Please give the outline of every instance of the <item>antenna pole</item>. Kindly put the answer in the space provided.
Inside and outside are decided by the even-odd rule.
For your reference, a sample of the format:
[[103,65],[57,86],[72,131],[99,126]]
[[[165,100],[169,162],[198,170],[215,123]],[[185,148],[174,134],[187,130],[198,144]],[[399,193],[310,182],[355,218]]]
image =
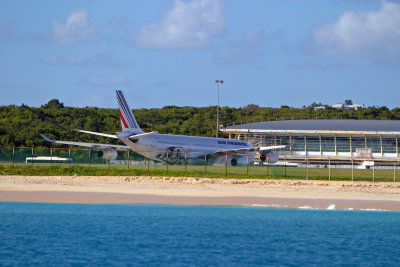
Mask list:
[[219,98],[220,100],[219,94],[219,90],[220,84],[222,84],[225,82],[222,80],[216,80],[217,85],[218,89],[218,93],[217,108],[217,129],[216,138],[219,138]]

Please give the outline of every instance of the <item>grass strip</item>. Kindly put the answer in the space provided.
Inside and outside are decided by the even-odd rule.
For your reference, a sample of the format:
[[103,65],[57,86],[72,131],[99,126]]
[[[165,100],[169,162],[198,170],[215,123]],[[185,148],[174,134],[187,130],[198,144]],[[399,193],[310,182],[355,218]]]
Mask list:
[[[128,168],[121,166],[112,166],[110,169],[102,165],[97,166],[79,165],[55,165],[51,166],[47,165],[34,165],[18,164],[14,166],[10,164],[0,164],[0,175],[13,175],[36,176],[72,176],[76,175],[83,176],[143,176],[166,177],[195,177],[214,178],[265,179],[307,179],[304,175],[304,171],[300,171],[295,168],[290,171],[284,176],[281,169],[271,169],[268,174],[262,171],[258,167],[251,171],[254,172],[247,174],[241,169],[234,169],[228,173],[224,173],[224,168],[209,167],[207,173],[201,168],[194,168],[184,171],[184,168],[178,167],[168,169],[162,168],[152,168],[148,169],[142,166]],[[310,172],[309,180],[328,180],[328,175],[321,172]],[[337,181],[351,181],[351,174],[345,177],[344,173],[338,173],[338,177],[332,174],[330,180]],[[372,181],[372,177],[359,172],[360,176],[354,176],[354,181]],[[376,177],[374,181],[380,181],[393,182],[393,178],[385,173],[380,177]]]

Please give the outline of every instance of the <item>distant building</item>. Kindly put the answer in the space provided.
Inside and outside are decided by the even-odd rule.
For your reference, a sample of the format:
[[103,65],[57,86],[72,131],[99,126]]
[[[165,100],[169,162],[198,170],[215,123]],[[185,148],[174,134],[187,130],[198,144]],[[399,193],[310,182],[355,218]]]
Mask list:
[[351,104],[347,105],[347,104],[338,103],[333,105],[332,104],[332,108],[348,110],[351,109],[357,110],[361,108],[364,108],[364,105],[360,104]]
[[344,108],[344,104],[338,103],[333,105],[332,104],[332,108],[343,109]]
[[244,124],[226,127],[223,131],[229,134],[229,138],[240,139],[248,142],[256,147],[285,145],[285,148],[281,149],[280,154],[283,156],[306,157],[355,158],[388,159],[400,159],[400,121],[382,120],[286,120],[284,121],[274,121]]
[[321,110],[327,108],[324,106],[316,106],[318,107],[314,107],[315,112],[317,110]]
[[364,105],[360,104],[353,104],[351,105],[345,105],[345,109],[353,109],[358,110],[360,108],[364,108]]

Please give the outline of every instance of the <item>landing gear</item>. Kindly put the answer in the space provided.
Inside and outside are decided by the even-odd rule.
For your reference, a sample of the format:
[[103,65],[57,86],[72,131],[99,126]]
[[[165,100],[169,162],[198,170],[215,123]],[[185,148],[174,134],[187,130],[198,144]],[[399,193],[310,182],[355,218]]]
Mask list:
[[231,165],[233,166],[237,166],[238,162],[237,163],[237,159],[233,158],[235,159],[231,159]]

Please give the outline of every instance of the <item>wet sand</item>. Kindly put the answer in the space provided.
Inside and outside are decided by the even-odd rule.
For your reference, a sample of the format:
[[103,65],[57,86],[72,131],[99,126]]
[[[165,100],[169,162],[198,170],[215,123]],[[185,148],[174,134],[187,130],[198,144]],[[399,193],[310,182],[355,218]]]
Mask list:
[[50,202],[67,203],[144,203],[190,205],[245,205],[279,207],[331,209],[368,209],[400,211],[400,183],[329,181],[292,180],[229,179],[193,178],[171,177],[140,177],[80,176],[76,177],[66,176],[0,176],[0,201]]

